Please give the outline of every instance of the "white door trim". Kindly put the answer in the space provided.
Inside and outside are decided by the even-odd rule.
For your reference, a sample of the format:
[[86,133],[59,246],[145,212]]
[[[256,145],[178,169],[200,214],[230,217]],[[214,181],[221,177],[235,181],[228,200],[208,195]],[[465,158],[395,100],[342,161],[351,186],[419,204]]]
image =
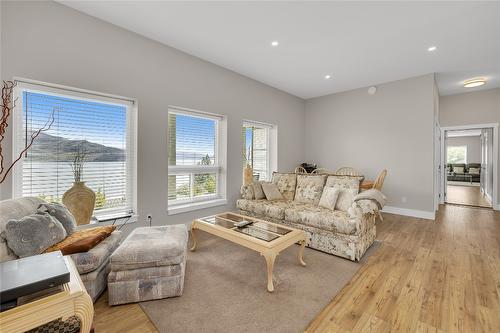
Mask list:
[[497,200],[498,157],[498,145],[499,141],[498,134],[499,123],[485,123],[483,124],[460,125],[458,126],[445,126],[441,127],[441,170],[443,171],[441,174],[441,184],[440,203],[444,205],[444,192],[446,188],[446,152],[445,148],[446,136],[445,136],[447,131],[456,130],[479,129],[486,129],[491,128],[493,132],[493,187],[492,206],[494,210],[500,210]]

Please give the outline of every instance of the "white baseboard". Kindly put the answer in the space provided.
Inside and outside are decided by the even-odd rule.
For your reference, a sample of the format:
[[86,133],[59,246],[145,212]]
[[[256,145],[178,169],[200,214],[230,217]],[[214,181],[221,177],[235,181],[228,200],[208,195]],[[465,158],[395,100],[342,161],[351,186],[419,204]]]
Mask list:
[[429,211],[417,210],[402,208],[390,206],[385,206],[382,211],[383,212],[400,215],[414,217],[426,219],[435,220],[435,212]]

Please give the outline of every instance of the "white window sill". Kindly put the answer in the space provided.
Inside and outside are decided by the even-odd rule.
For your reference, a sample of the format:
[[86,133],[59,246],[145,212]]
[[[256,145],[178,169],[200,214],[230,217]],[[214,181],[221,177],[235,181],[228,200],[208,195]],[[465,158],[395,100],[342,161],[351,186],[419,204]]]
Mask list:
[[131,215],[133,216],[115,216],[105,217],[107,218],[100,221],[98,220],[91,221],[90,225],[95,226],[100,225],[98,226],[107,225],[112,225],[113,223],[116,225],[129,224],[137,222],[138,220],[139,215],[135,214]]
[[219,206],[226,205],[227,203],[227,199],[216,199],[214,200],[204,201],[192,203],[182,204],[177,205],[169,207],[167,211],[169,215],[173,215],[202,209]]

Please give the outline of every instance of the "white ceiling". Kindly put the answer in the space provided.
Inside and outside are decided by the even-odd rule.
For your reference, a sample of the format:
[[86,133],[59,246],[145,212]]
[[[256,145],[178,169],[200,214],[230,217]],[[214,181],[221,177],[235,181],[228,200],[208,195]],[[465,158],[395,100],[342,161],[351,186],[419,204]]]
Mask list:
[[[492,2],[265,2],[177,2],[155,1],[69,1],[63,0],[63,4],[147,37],[303,98],[309,98],[436,72],[440,95],[460,93],[467,91],[500,87],[500,2]],[[465,89],[461,84],[464,80],[476,76],[486,76],[489,82],[481,88]],[[427,47],[436,45],[438,50],[429,54]],[[279,47],[270,47],[273,40],[279,40]],[[323,79],[326,74],[332,75],[330,80]]]

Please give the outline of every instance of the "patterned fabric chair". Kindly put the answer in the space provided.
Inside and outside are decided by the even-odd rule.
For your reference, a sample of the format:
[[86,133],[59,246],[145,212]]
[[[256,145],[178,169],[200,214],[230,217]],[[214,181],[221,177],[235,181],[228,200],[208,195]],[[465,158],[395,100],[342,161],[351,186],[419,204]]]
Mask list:
[[378,214],[379,208],[373,201],[365,200],[347,203],[347,207],[332,210],[318,205],[324,188],[329,187],[339,187],[354,195],[358,193],[362,176],[317,175],[274,172],[272,178],[285,200],[270,201],[266,200],[256,200],[254,196],[253,185],[243,186],[241,190],[242,198],[237,201],[237,206],[242,214],[256,217],[276,223],[282,224],[306,231],[310,235],[309,247],[353,260],[359,260],[374,241],[376,236],[375,218]]

